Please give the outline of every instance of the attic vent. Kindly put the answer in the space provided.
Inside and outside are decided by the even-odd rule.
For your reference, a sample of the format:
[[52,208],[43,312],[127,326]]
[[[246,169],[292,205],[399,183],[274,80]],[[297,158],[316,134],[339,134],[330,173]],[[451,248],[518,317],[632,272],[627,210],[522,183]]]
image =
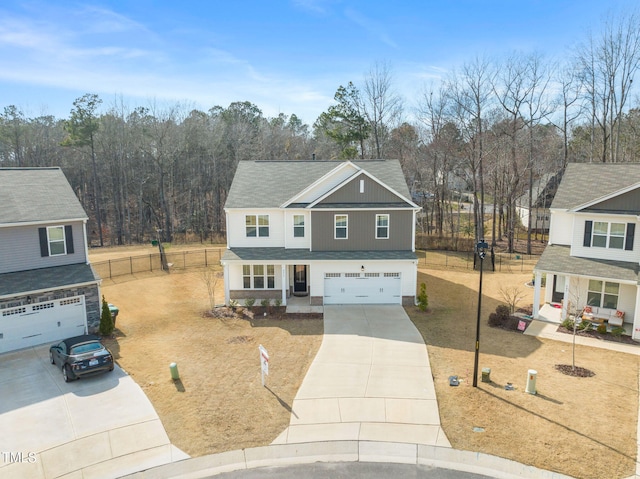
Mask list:
[[362,179],[361,178],[359,186],[361,188],[359,189],[360,193],[364,193],[364,179]]

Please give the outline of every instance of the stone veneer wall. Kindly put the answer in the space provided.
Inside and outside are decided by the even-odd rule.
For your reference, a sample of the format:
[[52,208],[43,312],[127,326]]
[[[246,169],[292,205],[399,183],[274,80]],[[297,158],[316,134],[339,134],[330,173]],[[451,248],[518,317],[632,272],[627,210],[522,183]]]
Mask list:
[[252,298],[256,300],[256,304],[259,305],[261,299],[269,299],[273,300],[282,298],[282,291],[278,289],[276,290],[230,290],[229,294],[230,300],[242,300]]

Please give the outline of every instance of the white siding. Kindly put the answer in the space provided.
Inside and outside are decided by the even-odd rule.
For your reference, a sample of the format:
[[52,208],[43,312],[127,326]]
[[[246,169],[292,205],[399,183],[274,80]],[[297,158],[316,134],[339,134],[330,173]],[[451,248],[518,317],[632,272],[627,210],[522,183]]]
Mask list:
[[[601,215],[575,214],[575,217],[573,229],[571,255],[581,257],[620,261],[631,262],[639,262],[640,258],[640,242],[639,238],[640,230],[637,225],[635,216],[611,215]],[[585,220],[621,223],[636,223],[636,230],[634,238],[634,245],[632,251],[627,251],[623,249],[596,247],[583,247]]]
[[[292,210],[286,209],[284,215],[284,226],[285,248],[302,248],[309,249],[311,245],[311,216],[309,210]],[[304,215],[305,219],[304,230],[304,237],[294,237],[294,228],[293,219],[295,215]]]
[[[227,227],[227,243],[228,247],[284,247],[284,214],[282,210],[276,209],[231,209],[227,211],[228,218]],[[246,237],[245,214],[255,215],[269,214],[269,237]]]
[[573,218],[573,214],[562,210],[550,210],[550,221],[549,244],[566,245],[572,245]]

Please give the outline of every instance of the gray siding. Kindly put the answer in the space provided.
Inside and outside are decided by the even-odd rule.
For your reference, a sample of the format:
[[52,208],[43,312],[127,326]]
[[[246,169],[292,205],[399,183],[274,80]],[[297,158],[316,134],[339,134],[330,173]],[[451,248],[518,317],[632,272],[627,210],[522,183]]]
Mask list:
[[[49,225],[5,227],[0,229],[0,274],[5,273],[58,266],[86,262],[83,226],[83,222],[67,222],[65,223],[53,223]],[[41,227],[72,224],[74,250],[73,254],[45,257],[41,257],[38,227]]]
[[626,213],[636,215],[640,212],[638,205],[640,205],[640,189],[636,189],[602,202],[587,208],[581,211],[606,212]]
[[[363,251],[386,250],[392,251],[405,250],[412,250],[412,226],[413,216],[412,211],[395,211],[381,210],[364,211],[352,210],[350,211],[312,211],[311,215],[312,227],[312,241],[311,246],[313,251]],[[389,239],[375,239],[376,214],[389,214],[390,229],[389,234]],[[334,239],[334,214],[346,214],[348,218],[348,239]]]
[[[365,175],[359,175],[339,189],[321,201],[319,204],[366,203],[392,203],[403,202],[402,199]],[[364,180],[364,192],[360,194],[360,180]]]

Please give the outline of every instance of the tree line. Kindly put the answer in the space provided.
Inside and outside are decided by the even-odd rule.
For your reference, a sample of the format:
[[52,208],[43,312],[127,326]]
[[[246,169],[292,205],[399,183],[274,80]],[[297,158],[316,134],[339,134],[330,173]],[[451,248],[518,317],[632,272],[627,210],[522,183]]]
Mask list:
[[[505,238],[511,252],[520,223],[516,207],[523,204],[533,211],[550,177],[557,179],[569,162],[636,162],[640,151],[640,110],[632,83],[640,65],[640,23],[635,11],[607,18],[598,32],[591,32],[559,62],[537,53],[514,52],[503,57],[475,56],[444,76],[440,82],[422,86],[416,104],[407,104],[397,91],[392,70],[387,63],[375,63],[358,84],[351,81],[337,88],[334,101],[310,127],[294,114],[265,117],[258,106],[246,100],[201,111],[182,104],[129,107],[121,100],[105,107],[97,94],[88,93],[74,101],[69,117],[61,120],[49,115],[29,118],[15,105],[5,106],[0,117],[0,167],[61,166],[90,218],[88,231],[92,245],[140,243],[152,239],[170,241],[179,234],[203,241],[220,240],[225,234],[224,205],[238,160],[399,159],[414,199],[424,207],[423,232],[455,240],[463,235],[495,241]],[[473,205],[468,225],[461,224],[460,205],[464,197]],[[531,234],[529,229],[527,253],[531,253]]]

